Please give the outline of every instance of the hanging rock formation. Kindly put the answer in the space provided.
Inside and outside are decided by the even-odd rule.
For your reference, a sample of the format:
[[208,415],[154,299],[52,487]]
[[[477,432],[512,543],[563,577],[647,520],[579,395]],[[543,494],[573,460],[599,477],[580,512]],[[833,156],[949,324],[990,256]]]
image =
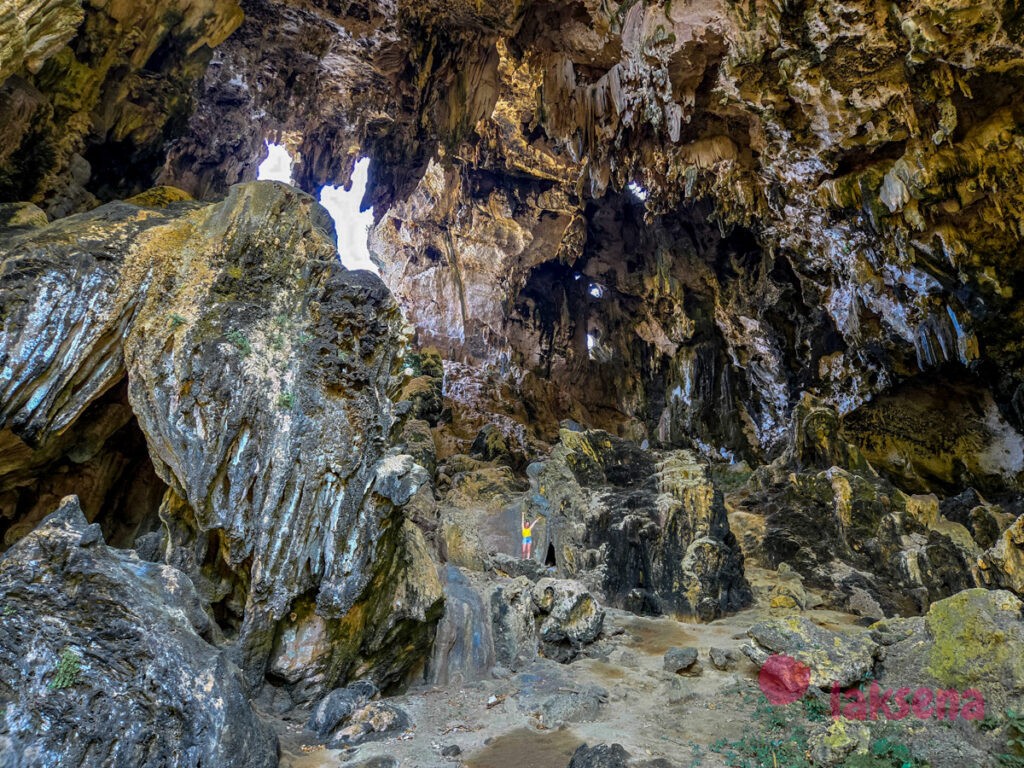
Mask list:
[[[0,582],[0,591],[45,628],[40,663],[28,667],[22,627],[0,614],[0,742],[32,765],[120,758],[141,765],[208,760],[274,766],[277,746],[244,700],[251,695],[275,718],[312,723],[317,742],[362,748],[409,725],[402,708],[343,693],[351,682],[388,695],[415,681],[489,687],[492,674],[525,692],[507,710],[545,725],[606,717],[633,689],[586,684],[565,693],[566,664],[587,678],[615,651],[625,681],[636,658],[612,640],[625,611],[711,621],[758,604],[751,659],[789,650],[821,663],[816,676],[910,675],[926,684],[1002,686],[992,701],[1017,707],[1024,534],[1024,380],[1021,252],[1024,236],[1024,6],[1013,0],[788,1],[448,0],[11,0],[0,7]],[[370,248],[382,278],[341,267],[328,215],[312,198],[327,184],[349,186],[358,160],[369,158]],[[202,692],[171,685],[159,696],[99,653],[123,652],[138,669],[170,664],[214,678]],[[800,753],[822,764],[868,752],[869,737],[826,727]],[[821,605],[881,622],[851,645],[810,618]],[[269,140],[289,150],[295,186],[253,182]],[[123,649],[102,631],[108,623],[142,631],[126,609],[143,611],[153,644]],[[119,730],[103,744],[93,738],[87,691]],[[970,731],[961,763],[992,752],[993,734]],[[520,560],[520,523],[537,517],[533,559]],[[70,598],[83,583],[114,596],[87,609]],[[663,647],[655,665],[673,707],[684,682],[662,669]],[[154,736],[151,711],[176,706],[167,736]],[[105,668],[128,698],[109,701],[98,676]],[[961,675],[952,648],[965,648],[972,668]],[[613,751],[585,749],[579,761],[602,761]],[[311,701],[332,717],[307,719]]]

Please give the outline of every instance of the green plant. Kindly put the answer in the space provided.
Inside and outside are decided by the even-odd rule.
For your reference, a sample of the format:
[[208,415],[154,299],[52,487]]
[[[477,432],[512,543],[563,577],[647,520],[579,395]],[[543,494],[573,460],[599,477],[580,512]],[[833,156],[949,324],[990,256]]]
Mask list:
[[421,365],[422,361],[421,355],[419,353],[411,352],[406,354],[402,363],[402,368],[411,370],[411,375],[417,377],[421,375],[422,371]]
[[916,768],[922,764],[912,756],[909,748],[904,744],[891,741],[886,738],[879,738],[872,742],[868,752],[850,756],[845,763],[846,768]]
[[1024,713],[1020,713],[1013,710],[1006,710],[1006,725],[1007,731],[1006,752],[998,756],[999,764],[1010,768],[1024,768]]
[[71,687],[77,684],[81,669],[81,658],[76,652],[69,648],[65,648],[61,653],[56,666],[54,676],[47,685],[52,690],[60,690]]
[[5,618],[13,615],[17,612],[14,606],[9,605],[5,605],[2,611],[2,614]]
[[806,696],[802,700],[805,717],[811,722],[825,722],[830,714],[829,707],[823,698],[812,696]]
[[710,746],[711,751],[720,754],[730,768],[811,768],[807,756],[809,745],[807,727],[794,721],[801,709],[771,705],[762,695],[758,695],[749,732],[736,741],[721,739]]
[[[748,732],[741,738],[734,741],[722,739],[711,745],[710,750],[721,755],[730,768],[810,768],[813,764],[809,759],[810,737],[809,723],[824,723],[828,716],[827,702],[820,697],[807,696],[799,702],[786,706],[772,705],[759,694]],[[867,752],[850,755],[843,764],[845,768],[924,768],[925,764],[913,757],[909,747],[892,739],[877,735]]]
[[181,315],[177,313],[171,313],[169,316],[169,324],[172,330],[174,330],[186,323],[186,319]]
[[236,329],[228,333],[227,336],[228,341],[238,348],[244,357],[249,355],[252,351],[251,344],[243,333]]
[[279,395],[277,399],[277,407],[285,409],[289,409],[293,408],[295,401],[294,395],[288,391]]
[[993,713],[989,713],[981,720],[977,722],[977,727],[984,732],[990,732],[996,730],[1002,725],[1003,719],[999,714]]

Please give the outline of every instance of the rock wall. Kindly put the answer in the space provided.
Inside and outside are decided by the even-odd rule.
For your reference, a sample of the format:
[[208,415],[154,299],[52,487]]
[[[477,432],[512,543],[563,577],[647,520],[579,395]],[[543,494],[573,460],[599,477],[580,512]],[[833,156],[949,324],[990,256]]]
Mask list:
[[[315,4],[247,0],[240,5],[191,6],[181,13],[138,6],[129,20],[117,9],[56,3],[49,13],[9,13],[12,56],[4,70],[10,105],[54,103],[56,125],[68,109],[59,89],[76,89],[74,129],[57,143],[46,128],[29,135],[29,107],[12,110],[5,123],[22,140],[5,173],[21,180],[3,196],[34,199],[55,216],[134,189],[157,176],[201,196],[223,194],[231,183],[252,178],[270,137],[295,152],[297,184],[313,193],[324,183],[346,184],[359,156],[372,158],[367,200],[379,220],[372,242],[387,281],[423,338],[455,361],[487,363],[525,382],[519,393],[536,413],[560,391],[562,413],[631,438],[762,460],[782,451],[791,410],[806,389],[847,413],[905,378],[949,364],[978,374],[1012,428],[1021,427],[1013,257],[1022,237],[1013,215],[1021,209],[1020,154],[1021,13],[1014,3],[981,1],[951,8],[918,1],[888,12],[868,2],[843,5],[702,2],[680,6],[641,3]],[[137,47],[95,69],[86,54],[131,22],[142,30]],[[104,169],[92,180],[75,155]],[[556,417],[537,436],[554,440]],[[102,78],[120,77],[119,91]]]
[[[287,654],[277,633],[292,631],[285,617],[316,615],[326,628],[300,678],[305,685],[328,685],[354,671],[380,673],[382,683],[399,681],[416,658],[389,648],[406,631],[418,637],[407,649],[430,642],[425,629],[436,617],[441,589],[417,528],[404,525],[400,508],[424,481],[425,473],[407,457],[386,454],[393,419],[389,395],[394,362],[403,345],[398,310],[383,284],[369,273],[346,272],[337,260],[329,218],[311,198],[279,183],[236,186],[222,203],[201,206],[172,191],[156,192],[37,228],[5,230],[0,278],[0,364],[4,371],[0,419],[29,467],[108,390],[127,376],[130,408],[142,431],[156,472],[169,488],[158,513],[166,530],[159,556],[190,574],[231,638],[250,685],[259,685],[272,653]],[[278,671],[289,683],[301,682],[292,672]],[[337,632],[348,642],[331,644]]]
[[243,14],[235,0],[222,0],[146,3],[69,0],[16,0],[0,9],[0,128],[6,138],[0,152],[0,202],[27,200],[40,204],[52,218],[93,207],[96,203],[148,190],[164,160],[164,143],[182,130],[193,107],[193,88],[205,71],[212,48],[225,40],[242,22]]

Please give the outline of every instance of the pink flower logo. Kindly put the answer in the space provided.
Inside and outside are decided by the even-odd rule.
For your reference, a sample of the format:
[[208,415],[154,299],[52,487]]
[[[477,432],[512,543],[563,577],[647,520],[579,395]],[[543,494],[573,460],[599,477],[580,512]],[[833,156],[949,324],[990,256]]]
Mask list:
[[769,702],[774,705],[788,705],[802,698],[810,685],[810,667],[786,655],[770,655],[762,666],[758,678],[759,686]]

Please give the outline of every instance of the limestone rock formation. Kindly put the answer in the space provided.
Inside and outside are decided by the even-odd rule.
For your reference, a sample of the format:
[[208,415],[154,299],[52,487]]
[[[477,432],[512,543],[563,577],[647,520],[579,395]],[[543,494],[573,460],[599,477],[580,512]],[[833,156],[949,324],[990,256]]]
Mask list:
[[986,586],[992,586],[1010,590],[1019,596],[1024,595],[1024,516],[1021,516],[1003,532],[992,548],[988,549],[979,559],[978,565],[982,572],[982,578]]
[[546,657],[561,661],[571,660],[579,653],[583,646],[594,642],[602,632],[605,614],[593,596],[578,582],[545,578],[537,582],[533,589],[534,604],[541,616],[539,638],[542,651]]
[[781,654],[804,665],[810,672],[810,684],[825,689],[830,688],[835,683],[844,688],[855,685],[873,674],[875,665],[880,655],[878,647],[867,635],[851,637],[840,635],[818,626],[804,617],[795,616],[782,619],[773,619],[756,624],[748,632],[754,643],[743,647],[743,651],[758,664],[762,664],[771,654]]
[[[1024,380],[1021,246],[1024,242],[1024,8],[1015,0],[841,0],[567,0],[159,0],[10,0],[0,6],[0,528],[0,579],[14,566],[52,573],[51,598],[118,568],[154,619],[156,648],[182,637],[186,668],[214,663],[228,708],[186,717],[196,701],[169,689],[181,721],[166,748],[273,765],[272,743],[243,700],[262,686],[276,716],[321,700],[331,716],[312,721],[319,741],[349,747],[407,727],[401,707],[336,691],[355,679],[389,695],[412,681],[481,686],[495,673],[523,691],[507,714],[551,725],[599,718],[626,693],[593,684],[564,692],[566,661],[598,675],[607,608],[710,621],[761,601],[750,654],[801,653],[821,680],[908,674],[928,684],[992,686],[997,703],[1017,706],[1024,491]],[[0,645],[5,740],[23,750],[80,748],[62,721],[33,742],[27,712],[77,696],[75,686],[42,694],[53,663],[62,681],[93,651],[46,636],[57,661],[22,675],[11,633]],[[369,250],[382,278],[342,268],[327,214],[312,198],[327,184],[349,187],[358,161],[368,159]],[[801,751],[820,761],[868,755],[870,736],[829,726]],[[293,186],[252,182],[271,141],[291,153]],[[59,529],[78,543],[54,549],[47,514],[74,492],[84,518]],[[813,623],[819,605],[883,623],[838,635]],[[69,634],[100,633],[100,616],[76,604],[61,625]],[[134,751],[144,719],[112,710],[122,748]],[[993,737],[970,732],[958,757],[978,763]],[[537,517],[532,560],[519,560],[519,523]],[[579,762],[625,761],[623,747],[581,750]],[[700,644],[675,636],[653,653],[657,675],[667,648]],[[157,597],[154,578],[196,595]],[[958,672],[950,646],[963,645],[971,670]],[[949,759],[916,740],[937,766]],[[61,551],[83,566],[69,574]]]
[[225,40],[242,22],[243,11],[235,0],[174,1],[165,3],[114,3],[73,0],[13,0],[0,9],[0,129],[6,138],[0,152],[0,201],[29,200],[41,204],[52,217],[92,208],[98,202],[141,192],[151,187],[163,160],[164,143],[178,132],[193,107],[193,87],[203,76],[213,48]]
[[235,188],[223,203],[206,206],[186,201],[151,207],[149,198],[112,205],[35,230],[12,230],[2,243],[0,362],[4,367],[0,419],[23,464],[32,467],[102,394],[127,376],[129,404],[143,434],[156,473],[169,487],[158,512],[166,530],[161,555],[191,575],[231,636],[251,684],[259,684],[268,663],[289,684],[316,688],[373,669],[381,683],[398,681],[417,660],[401,648],[425,647],[441,601],[441,588],[418,527],[404,522],[400,510],[426,478],[409,457],[385,455],[392,422],[389,379],[402,343],[398,310],[380,281],[366,273],[346,272],[337,261],[326,214],[313,200],[283,185],[262,183]]
[[973,689],[983,694],[989,713],[1000,712],[1004,707],[1018,708],[1024,701],[1024,667],[1021,654],[1024,641],[1024,622],[1020,619],[1023,605],[1018,597],[1004,590],[971,589],[935,603],[924,617],[892,619],[872,627],[872,634],[885,650],[884,674],[893,681],[915,681],[919,685],[933,684],[937,689],[953,689],[960,692]]
[[[834,606],[854,610],[859,602],[873,618],[880,618],[879,609],[886,615],[906,615],[924,612],[930,603],[982,583],[978,559],[983,552],[981,528],[962,515],[956,521],[944,515],[939,498],[933,494],[909,495],[881,476],[846,434],[834,409],[806,399],[794,412],[790,450],[771,464],[758,469],[734,502],[735,508],[751,516],[763,516],[763,535],[749,554],[770,567],[790,566],[808,585],[825,590]],[[990,520],[998,528],[1005,518]]]
[[431,683],[446,684],[460,681],[464,683],[489,677],[495,662],[495,647],[491,622],[490,605],[485,605],[481,592],[461,570],[449,564],[445,569],[444,593],[445,597],[444,614],[439,622],[427,676]]
[[490,592],[491,622],[490,634],[493,638],[495,657],[499,664],[515,672],[538,655],[567,664],[577,658],[585,647],[599,639],[604,626],[605,612],[594,597],[581,583],[571,580],[544,578],[533,584],[525,577],[521,576],[514,579],[501,580]]
[[133,765],[141,768],[170,765],[272,768],[277,765],[277,739],[260,720],[245,698],[241,676],[224,651],[211,644],[218,634],[189,577],[170,566],[146,563],[132,553],[107,546],[97,525],[87,523],[76,497],[69,497],[40,526],[0,557],[0,754],[6,767]]
[[706,620],[747,605],[751,593],[743,574],[743,556],[730,530],[720,492],[711,483],[706,466],[689,451],[651,452],[602,432],[578,432],[562,429],[561,440],[539,474],[539,493],[526,515],[542,514],[547,520],[538,547],[553,549],[559,569],[599,589],[610,603],[638,611],[696,616]]

